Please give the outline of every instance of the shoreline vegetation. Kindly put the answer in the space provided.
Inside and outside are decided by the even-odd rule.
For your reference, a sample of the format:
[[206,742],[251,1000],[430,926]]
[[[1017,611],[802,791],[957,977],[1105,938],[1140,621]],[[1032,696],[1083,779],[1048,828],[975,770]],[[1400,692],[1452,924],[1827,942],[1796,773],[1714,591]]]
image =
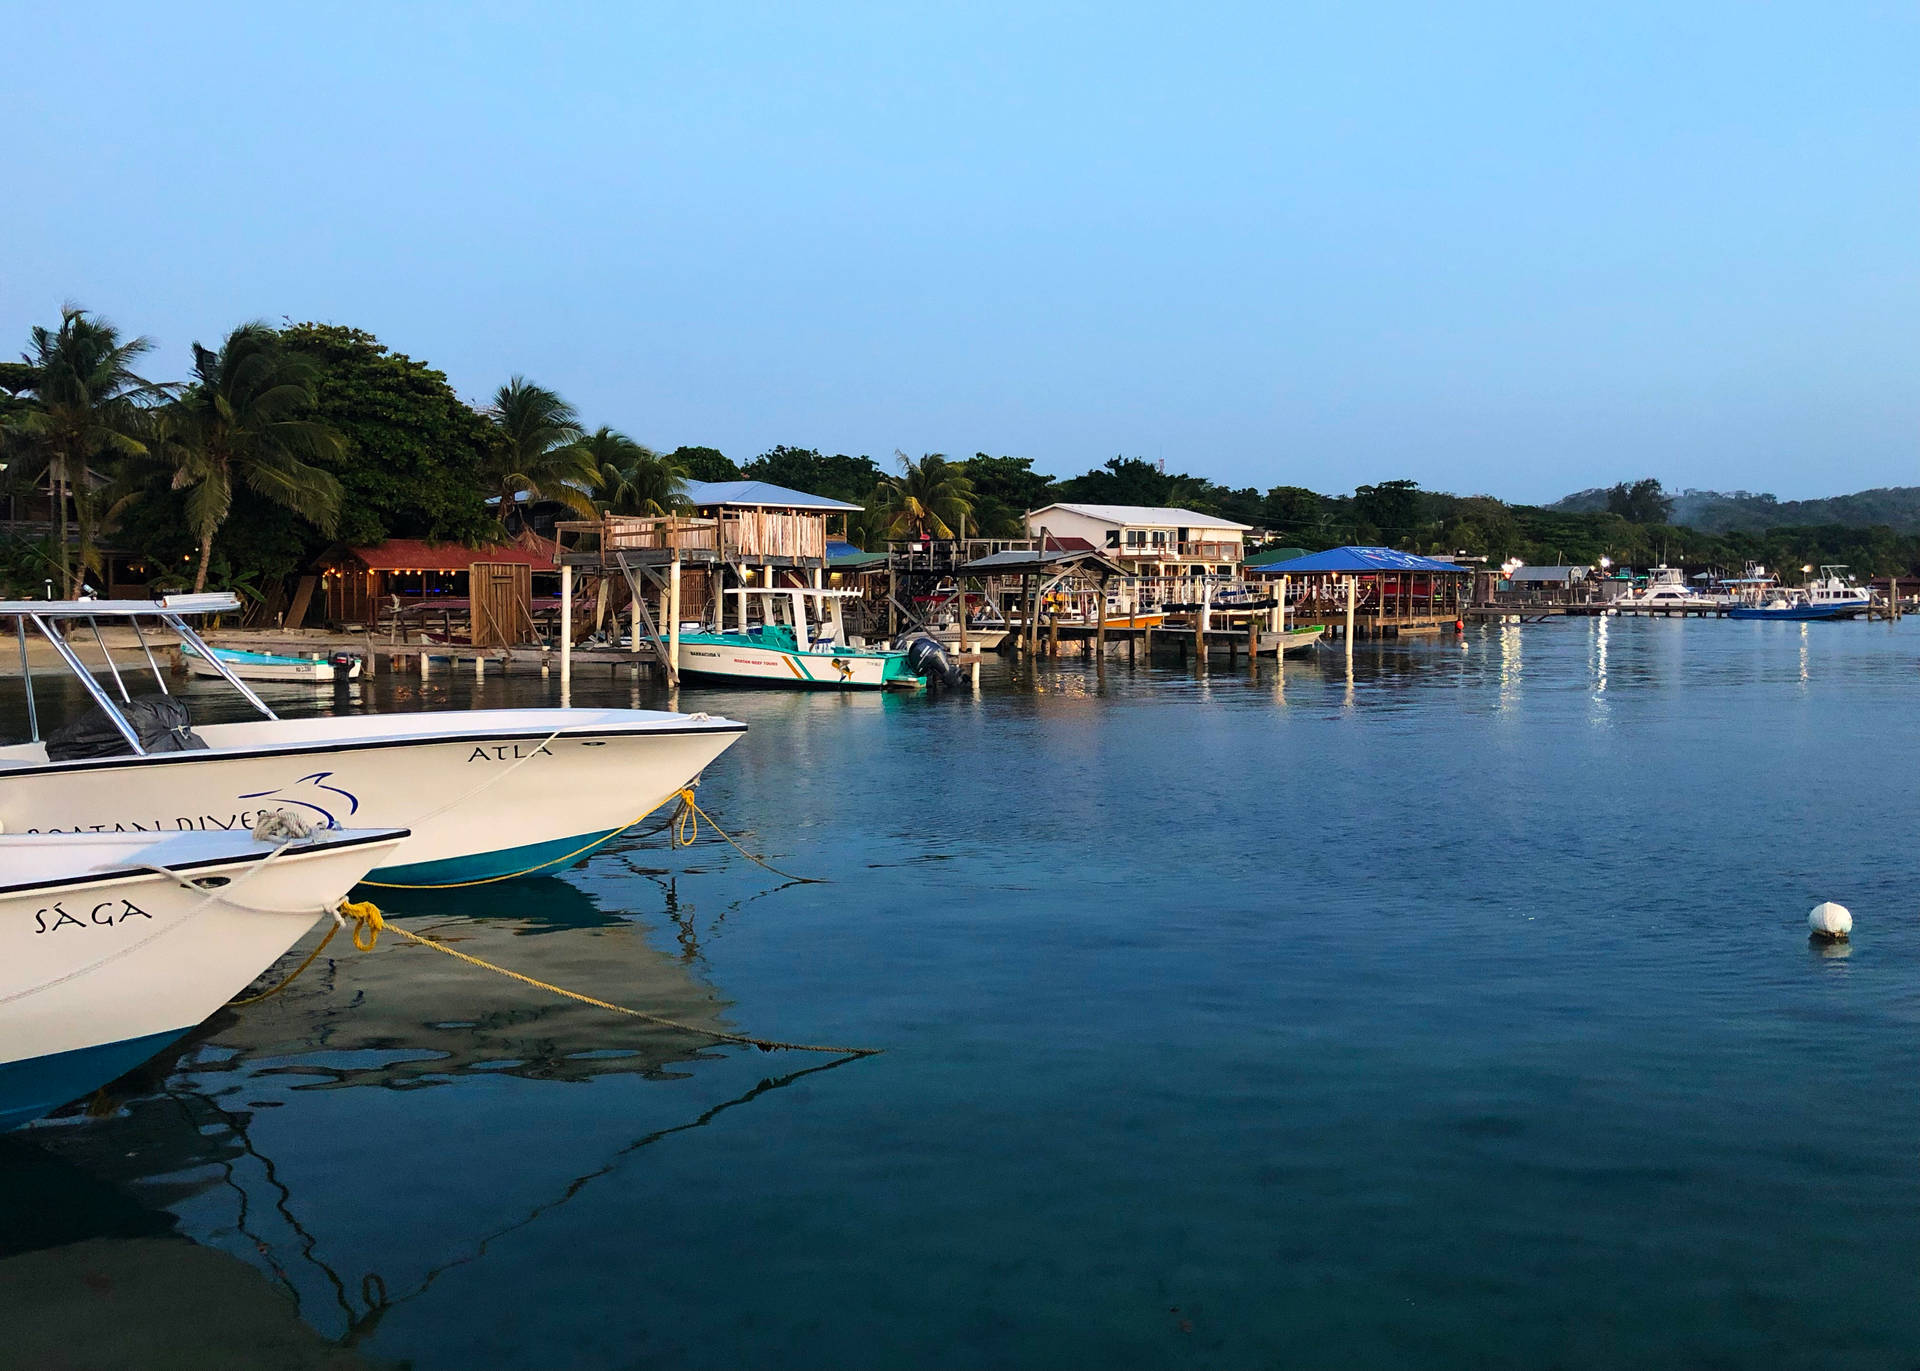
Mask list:
[[1842,561],[1859,573],[1911,575],[1920,564],[1920,492],[1908,487],[1792,504],[1745,492],[1666,492],[1651,478],[1582,491],[1548,507],[1427,490],[1410,480],[1387,480],[1335,496],[1294,485],[1236,488],[1125,455],[1075,477],[1050,477],[1026,457],[895,453],[892,463],[782,444],[739,464],[710,446],[658,451],[607,425],[591,429],[558,393],[515,374],[480,408],[461,400],[442,373],[355,328],[319,323],[241,323],[213,346],[194,343],[189,377],[167,382],[142,374],[153,344],[74,304],[54,324],[33,327],[18,361],[0,363],[0,500],[0,596],[39,596],[50,583],[69,596],[103,580],[107,555],[129,556],[152,590],[221,589],[261,604],[331,549],[402,537],[479,547],[508,540],[521,500],[557,501],[580,515],[667,513],[683,507],[686,481],[761,480],[860,505],[847,530],[853,543],[875,549],[891,537],[953,536],[1024,537],[1023,512],[1057,502],[1185,507],[1253,526],[1259,547],[1324,548],[1353,543],[1544,564],[1794,567]]

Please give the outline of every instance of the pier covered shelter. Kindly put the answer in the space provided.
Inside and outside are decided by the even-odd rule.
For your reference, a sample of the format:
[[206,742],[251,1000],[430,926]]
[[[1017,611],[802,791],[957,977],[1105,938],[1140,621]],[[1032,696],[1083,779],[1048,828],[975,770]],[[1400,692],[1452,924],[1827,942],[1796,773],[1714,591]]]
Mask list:
[[1354,633],[1378,636],[1435,628],[1459,620],[1469,600],[1472,569],[1455,563],[1380,546],[1353,545],[1336,548],[1245,569],[1247,577],[1281,581],[1291,622],[1331,627],[1350,624]]
[[560,579],[554,542],[527,532],[515,540],[491,547],[475,548],[456,543],[435,544],[419,539],[394,538],[370,547],[339,547],[319,561],[326,617],[331,622],[373,623],[384,615],[418,613],[427,609],[464,616],[469,609],[474,567],[525,567],[532,606],[556,606]]
[[[1129,576],[1128,568],[1101,551],[1090,547],[1066,548],[1048,546],[1043,549],[1007,549],[964,562],[955,568],[956,583],[963,595],[970,581],[983,582],[989,602],[1002,606],[1006,621],[1030,654],[1038,648],[1043,606],[1050,595],[1071,599],[1086,597],[1096,608],[1093,626],[1101,648],[1106,641],[1105,604],[1109,582]],[[1051,622],[1057,650],[1058,617]]]

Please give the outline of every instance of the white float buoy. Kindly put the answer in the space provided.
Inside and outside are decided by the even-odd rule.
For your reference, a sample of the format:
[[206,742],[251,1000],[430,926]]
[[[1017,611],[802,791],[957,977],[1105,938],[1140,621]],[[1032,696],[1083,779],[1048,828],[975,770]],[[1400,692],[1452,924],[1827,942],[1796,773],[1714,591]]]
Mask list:
[[1810,912],[1808,921],[1811,935],[1818,939],[1833,941],[1844,941],[1849,938],[1853,921],[1849,910],[1836,902],[1826,901],[1814,907]]

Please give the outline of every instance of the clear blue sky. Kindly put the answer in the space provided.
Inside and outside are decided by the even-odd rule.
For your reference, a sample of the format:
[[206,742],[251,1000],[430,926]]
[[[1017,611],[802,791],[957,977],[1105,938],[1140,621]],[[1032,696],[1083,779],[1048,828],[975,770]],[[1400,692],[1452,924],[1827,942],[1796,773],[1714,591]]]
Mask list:
[[1022,454],[1063,475],[1126,452],[1235,484],[1299,483],[1335,493],[1380,478],[1531,500],[1651,472],[1670,485],[1771,489],[1789,498],[1920,480],[1920,6],[1552,3],[1501,6],[307,5],[5,5],[0,110],[0,343],[10,355],[69,298],[161,343],[155,373],[179,375],[188,347],[252,316],[352,323],[443,369],[469,398],[521,371],[650,444],[710,443],[740,460],[779,442],[886,457],[893,450]]

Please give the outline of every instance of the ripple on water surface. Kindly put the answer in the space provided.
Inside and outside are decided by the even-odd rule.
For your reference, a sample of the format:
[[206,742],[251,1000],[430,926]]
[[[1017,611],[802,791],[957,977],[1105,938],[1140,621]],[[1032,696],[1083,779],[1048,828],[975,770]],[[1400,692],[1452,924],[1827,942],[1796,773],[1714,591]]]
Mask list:
[[[700,1028],[886,1047],[854,1063],[719,1047],[693,1031],[619,1022],[407,947],[327,957],[281,998],[213,1021],[97,1105],[6,1138],[0,1305],[25,1345],[82,1306],[61,1294],[107,1272],[117,1294],[84,1327],[109,1340],[178,1298],[183,1251],[221,1301],[207,1329],[250,1320],[297,1365],[676,1366],[1888,1367],[1920,1347],[1911,1260],[1920,1128],[1910,1068],[1920,985],[1911,863],[1915,633],[1896,626],[1593,621],[1489,628],[1238,670],[989,664],[977,693],[927,699],[688,691],[684,703],[754,725],[706,778],[701,801],[747,848],[827,885],[785,885],[714,843],[681,853],[632,839],[557,879],[395,900],[391,913],[475,953]],[[280,696],[283,709],[549,703],[549,680],[376,681],[352,697]],[[1860,928],[1839,956],[1806,945],[1805,910],[1824,897],[1850,905]],[[582,677],[578,703],[660,703],[624,680]]]

